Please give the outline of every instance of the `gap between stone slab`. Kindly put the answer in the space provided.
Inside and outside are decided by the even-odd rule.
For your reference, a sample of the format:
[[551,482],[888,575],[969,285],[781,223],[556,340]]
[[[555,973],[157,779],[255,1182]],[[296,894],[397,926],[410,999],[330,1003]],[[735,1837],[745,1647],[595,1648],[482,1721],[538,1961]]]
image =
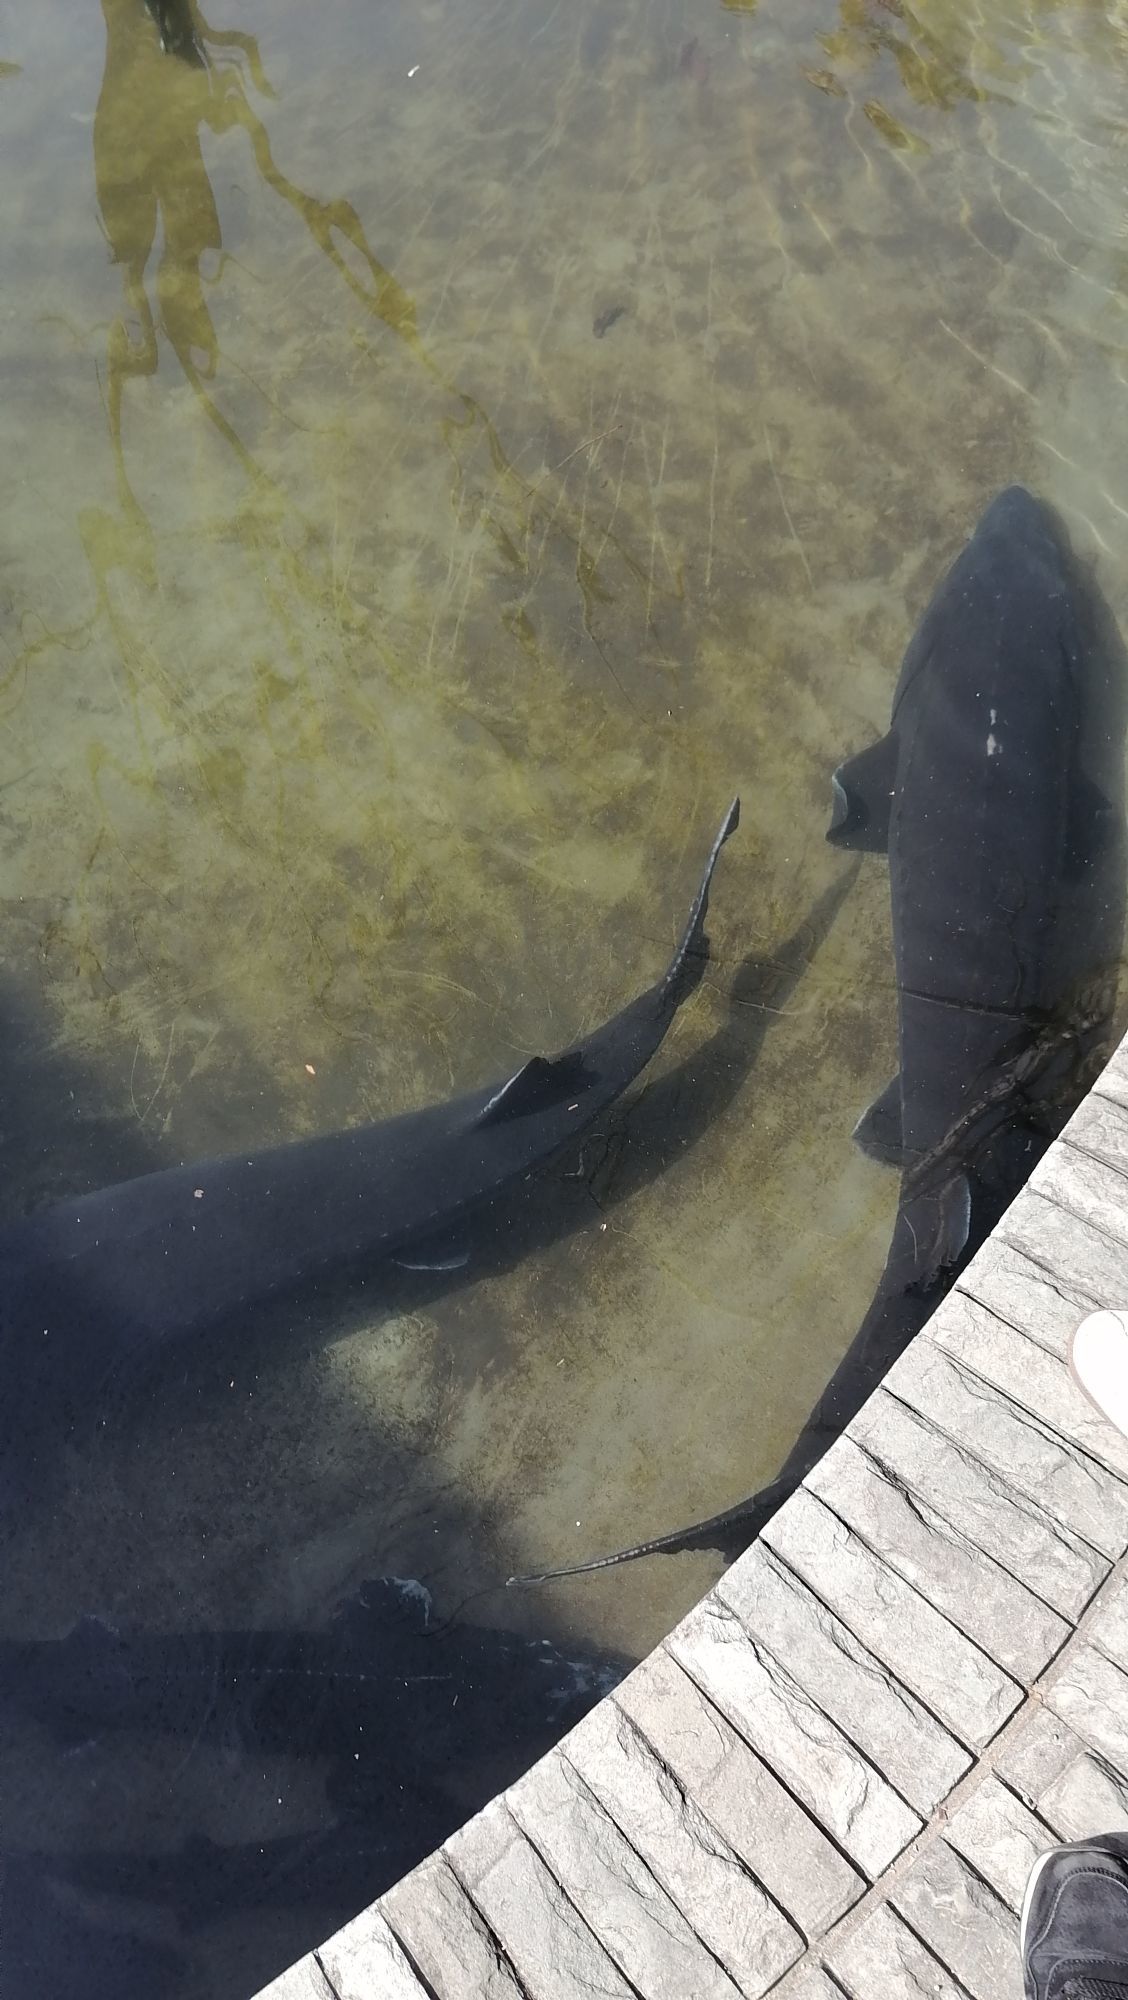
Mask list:
[[[1044,1693],[1065,1673],[1074,1654],[1089,1642],[1089,1633],[1112,1586],[1128,1576],[1128,1550],[1117,1559],[1088,1602],[1071,1634],[1026,1694],[1022,1704],[985,1749],[972,1768],[948,1794],[919,1833],[852,1907],[816,1940],[809,1942],[806,1951],[770,1990],[770,2000],[785,2000],[798,1990],[813,1961],[825,1972],[829,1971],[822,1961],[863,1924],[934,1842],[943,1838],[950,1820],[987,1777],[995,1775],[997,1765],[1029,1719],[1031,1712],[1044,1706]],[[940,1964],[944,1963],[933,1945],[921,1940]],[[950,1977],[956,1978],[950,1967],[944,1966]],[[976,1876],[980,1872],[964,1861]]]

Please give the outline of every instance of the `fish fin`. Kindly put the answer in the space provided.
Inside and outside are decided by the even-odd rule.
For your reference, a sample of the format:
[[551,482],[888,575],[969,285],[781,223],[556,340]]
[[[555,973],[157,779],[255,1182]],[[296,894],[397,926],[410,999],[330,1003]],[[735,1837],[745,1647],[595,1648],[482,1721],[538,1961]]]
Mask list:
[[886,852],[888,847],[890,811],[896,776],[898,742],[895,732],[890,731],[880,741],[838,766],[832,777],[833,798],[831,819],[826,838],[832,845],[867,852]]
[[496,1090],[489,1098],[474,1122],[477,1127],[486,1127],[540,1112],[568,1095],[584,1088],[593,1078],[585,1069],[583,1051],[572,1051],[553,1059],[536,1055]]
[[888,1165],[901,1166],[903,1159],[903,1137],[901,1077],[899,1071],[886,1087],[872,1102],[856,1123],[852,1137],[862,1152],[872,1159]]
[[416,1272],[449,1272],[464,1268],[470,1263],[471,1249],[464,1231],[455,1228],[424,1237],[393,1254],[389,1261],[401,1269]]
[[[920,1198],[913,1205],[915,1221],[910,1224],[918,1238],[918,1248],[921,1254],[919,1270],[910,1289],[916,1293],[926,1294],[939,1284],[947,1282],[964,1255],[971,1235],[972,1213],[972,1196],[970,1179],[966,1171],[953,1174],[938,1190]],[[918,1223],[926,1216],[930,1232],[921,1241]]]
[[1104,791],[1084,773],[1079,773],[1074,782],[1070,797],[1064,869],[1067,881],[1077,882],[1085,879],[1095,859],[1108,855],[1116,841],[1123,839],[1124,820]]
[[509,1577],[506,1586],[526,1586],[604,1569],[655,1554],[673,1554],[692,1551],[716,1551],[728,1562],[733,1561],[750,1545],[762,1527],[799,1482],[794,1480],[774,1482],[738,1504],[705,1520],[607,1555],[546,1571]]
[[712,878],[721,849],[740,823],[740,798],[736,795],[731,803],[712,846],[679,946],[662,982],[663,1003],[668,1007],[678,1006],[702,976],[709,946],[704,931]]

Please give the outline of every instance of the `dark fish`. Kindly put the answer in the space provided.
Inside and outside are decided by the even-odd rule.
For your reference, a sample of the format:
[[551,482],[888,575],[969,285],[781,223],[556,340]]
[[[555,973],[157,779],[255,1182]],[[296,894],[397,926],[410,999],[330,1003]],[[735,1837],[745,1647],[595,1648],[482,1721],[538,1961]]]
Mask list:
[[158,28],[162,50],[179,57],[194,67],[205,67],[206,63],[198,26],[191,0],[144,0],[144,6]]
[[[411,1579],[379,1578],[361,1585],[321,1630],[158,1633],[124,1629],[87,1617],[61,1640],[0,1642],[0,1711],[50,1732],[71,1762],[88,1772],[100,1741],[124,1732],[161,1737],[195,1755],[209,1741],[240,1757],[240,1814],[252,1811],[256,1779],[271,1808],[280,1802],[279,1755],[320,1774],[326,1809],[311,1830],[230,1844],[191,1833],[172,1849],[5,1852],[0,1858],[4,1890],[20,1889],[20,1921],[6,1899],[6,1971],[59,1962],[51,1985],[13,1985],[13,2000],[27,1992],[94,2000],[171,1990],[144,1977],[155,1956],[201,1926],[272,1906],[305,1926],[305,1940],[289,1931],[283,1963],[392,1885],[500,1788],[514,1780],[623,1678],[630,1661],[566,1648],[518,1633],[434,1620],[428,1591]],[[198,1782],[186,1787],[186,1812],[199,1802]],[[311,1812],[308,1783],[302,1782],[303,1816]],[[261,1981],[282,1967],[264,1964]]]
[[678,1008],[700,979],[707,949],[704,933],[710,883],[721,848],[738,823],[739,802],[733,801],[714,843],[678,949],[661,980],[589,1037],[553,1058],[536,1056],[505,1081],[445,1103],[367,1126],[258,1153],[193,1163],[139,1177],[38,1212],[0,1234],[0,1323],[6,1350],[7,1407],[22,1425],[59,1384],[73,1403],[76,1380],[86,1386],[124,1357],[142,1356],[226,1322],[267,1300],[296,1291],[321,1275],[393,1263],[438,1271],[469,1262],[470,1248],[456,1229],[508,1185],[519,1182],[567,1146],[625,1090],[657,1050]]
[[867,1316],[775,1481],[745,1501],[701,1523],[574,1569],[602,1567],[640,1555],[710,1548],[732,1559],[746,1546],[866,1400],[990,1231],[1096,1074],[1111,1025],[1124,923],[1124,650],[1109,611],[1046,508],[1019,487],[998,496],[935,594],[904,658],[888,735],[835,772],[831,843],[889,856],[900,1053],[900,1072],[859,1121],[855,1137],[868,1153],[902,1168],[900,1199],[887,1265]]
[[596,338],[603,338],[613,325],[628,312],[628,307],[624,304],[618,303],[607,306],[594,317],[592,330]]

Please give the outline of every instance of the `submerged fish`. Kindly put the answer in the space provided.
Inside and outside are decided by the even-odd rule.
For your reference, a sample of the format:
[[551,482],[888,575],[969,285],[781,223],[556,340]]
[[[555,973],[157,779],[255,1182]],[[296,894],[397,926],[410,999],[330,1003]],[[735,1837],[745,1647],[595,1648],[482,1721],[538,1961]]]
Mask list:
[[226,1323],[266,1300],[298,1291],[323,1274],[396,1264],[439,1271],[470,1260],[461,1225],[508,1185],[522,1180],[561,1151],[620,1096],[656,1052],[679,1006],[700,980],[707,949],[704,930],[711,879],[722,846],[738,824],[739,802],[734,800],[715,839],[679,945],[662,979],[588,1037],[554,1057],[535,1056],[508,1079],[458,1098],[378,1123],[255,1153],[187,1164],[133,1179],[45,1209],[0,1232],[7,1409],[22,1425],[61,1388],[72,1405],[115,1364]]
[[839,847],[888,854],[898,1003],[899,1073],[859,1121],[855,1136],[866,1152],[902,1168],[900,1200],[887,1263],[870,1310],[775,1481],[748,1499],[700,1523],[548,1576],[602,1567],[641,1555],[709,1548],[732,1560],[750,1541],[862,1405],[990,1231],[1092,1080],[1111,1024],[1124,922],[1124,651],[1109,612],[1046,508],[1017,486],[999,495],[937,589],[904,658],[887,736],[837,769],[829,840]]

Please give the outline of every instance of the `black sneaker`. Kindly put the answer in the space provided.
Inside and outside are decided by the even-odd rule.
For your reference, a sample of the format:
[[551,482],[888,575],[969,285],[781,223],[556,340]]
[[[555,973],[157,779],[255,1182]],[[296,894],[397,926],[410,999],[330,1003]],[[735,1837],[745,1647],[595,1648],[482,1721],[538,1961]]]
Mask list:
[[1027,1885],[1021,1917],[1020,1947],[1025,1981],[1025,2000],[1128,2000],[1128,1835],[1110,1835],[1049,1850],[1034,1866]]

